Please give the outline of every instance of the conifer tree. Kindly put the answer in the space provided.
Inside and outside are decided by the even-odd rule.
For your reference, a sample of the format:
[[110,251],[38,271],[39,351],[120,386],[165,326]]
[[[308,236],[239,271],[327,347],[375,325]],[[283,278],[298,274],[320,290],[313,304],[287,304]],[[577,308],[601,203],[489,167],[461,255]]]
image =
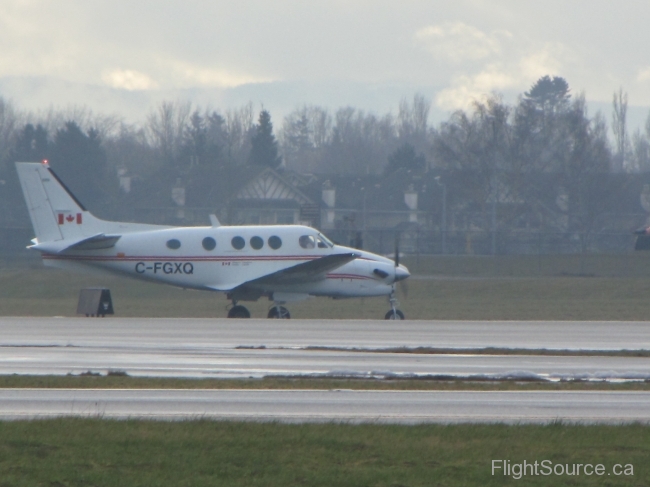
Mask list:
[[249,164],[254,165],[267,166],[272,168],[276,168],[281,164],[282,159],[278,154],[278,145],[273,132],[273,128],[269,111],[263,110],[260,112],[258,124],[254,128],[254,133],[251,141],[252,145],[249,157]]

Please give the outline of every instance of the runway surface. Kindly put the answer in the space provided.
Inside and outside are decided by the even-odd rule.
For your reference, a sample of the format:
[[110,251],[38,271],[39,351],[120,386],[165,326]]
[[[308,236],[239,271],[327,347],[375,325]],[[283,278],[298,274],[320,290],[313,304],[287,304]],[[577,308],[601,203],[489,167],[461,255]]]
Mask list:
[[[647,323],[463,322],[458,322],[281,320],[260,320],[36,318],[0,318],[0,374],[79,374],[88,371],[106,373],[110,370],[122,371],[134,376],[206,377],[233,378],[262,377],[270,375],[305,375],[347,377],[423,377],[488,378],[641,380],[650,378],[650,359],[637,357],[498,355],[379,353],[377,350],[404,347],[425,347],[466,349],[490,347],[609,350],[650,348],[650,327]],[[334,349],[319,349],[314,347],[338,347]]]
[[303,348],[308,346],[354,348],[426,347],[449,348],[506,348],[598,350],[642,349],[650,350],[650,322],[540,322],[512,321],[508,322],[347,320],[264,320],[121,318],[22,318],[0,317],[0,345],[118,346],[129,345],[144,348],[177,347],[199,349],[232,348],[239,346],[265,346],[269,348]]
[[136,347],[6,347],[0,347],[0,374],[62,375],[69,374],[77,375],[88,371],[105,374],[111,371],[123,371],[132,376],[214,378],[260,378],[266,376],[316,376],[370,378],[426,377],[439,378],[553,380],[565,379],[642,380],[650,377],[650,359],[633,357],[500,355],[376,353],[353,351],[328,351],[297,349],[223,349],[203,350],[176,348],[141,349]]
[[360,391],[342,390],[322,391],[306,390],[158,390],[0,389],[0,419],[10,420],[74,416],[106,418],[130,418],[171,420],[208,418],[212,419],[299,422],[315,422],[332,421],[343,422],[414,423],[432,422],[439,423],[479,422],[542,423],[558,420],[583,423],[599,423],[650,422],[650,392],[540,392],[416,391]]

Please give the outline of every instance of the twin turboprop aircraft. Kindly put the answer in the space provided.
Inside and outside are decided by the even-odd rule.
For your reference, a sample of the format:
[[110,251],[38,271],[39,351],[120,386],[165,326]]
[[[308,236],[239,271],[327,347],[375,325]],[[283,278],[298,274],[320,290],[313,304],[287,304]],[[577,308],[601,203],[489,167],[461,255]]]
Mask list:
[[36,236],[30,248],[40,251],[45,265],[74,270],[94,269],[184,288],[222,292],[233,302],[227,316],[231,318],[250,318],[250,312],[238,302],[268,297],[274,304],[269,308],[268,318],[290,318],[290,313],[283,305],[313,296],[325,296],[335,298],[387,296],[391,307],[385,319],[404,319],[403,313],[396,308],[395,285],[410,276],[408,269],[399,263],[397,251],[395,261],[369,252],[334,244],[316,229],[297,225],[249,226],[221,226],[215,216],[211,216],[212,227],[175,227],[100,220],[87,211],[46,163],[16,163],[17,170]]

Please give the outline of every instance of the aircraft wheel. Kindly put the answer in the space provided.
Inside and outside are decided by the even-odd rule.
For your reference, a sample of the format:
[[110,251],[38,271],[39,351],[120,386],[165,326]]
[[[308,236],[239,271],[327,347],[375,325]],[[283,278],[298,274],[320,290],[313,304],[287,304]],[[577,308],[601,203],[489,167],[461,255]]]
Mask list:
[[236,305],[231,308],[228,313],[228,318],[250,318],[250,314],[249,310],[245,307],[240,305]]
[[290,319],[290,313],[288,309],[282,306],[275,306],[270,308],[267,317],[273,319]]
[[385,318],[387,320],[403,320],[405,319],[404,315],[402,311],[398,309],[393,310],[395,311],[391,310],[386,313]]

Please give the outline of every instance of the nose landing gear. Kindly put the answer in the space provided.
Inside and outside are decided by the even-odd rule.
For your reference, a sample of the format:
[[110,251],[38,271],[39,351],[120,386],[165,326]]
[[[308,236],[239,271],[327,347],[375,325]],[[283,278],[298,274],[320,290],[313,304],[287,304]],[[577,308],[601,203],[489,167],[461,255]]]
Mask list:
[[393,285],[392,291],[389,297],[389,301],[391,308],[386,314],[385,317],[386,320],[404,320],[405,316],[401,310],[397,309],[397,306],[399,306],[399,302],[395,295],[395,286]]
[[276,304],[270,308],[267,317],[271,319],[290,319],[290,313],[288,309],[278,304]]

